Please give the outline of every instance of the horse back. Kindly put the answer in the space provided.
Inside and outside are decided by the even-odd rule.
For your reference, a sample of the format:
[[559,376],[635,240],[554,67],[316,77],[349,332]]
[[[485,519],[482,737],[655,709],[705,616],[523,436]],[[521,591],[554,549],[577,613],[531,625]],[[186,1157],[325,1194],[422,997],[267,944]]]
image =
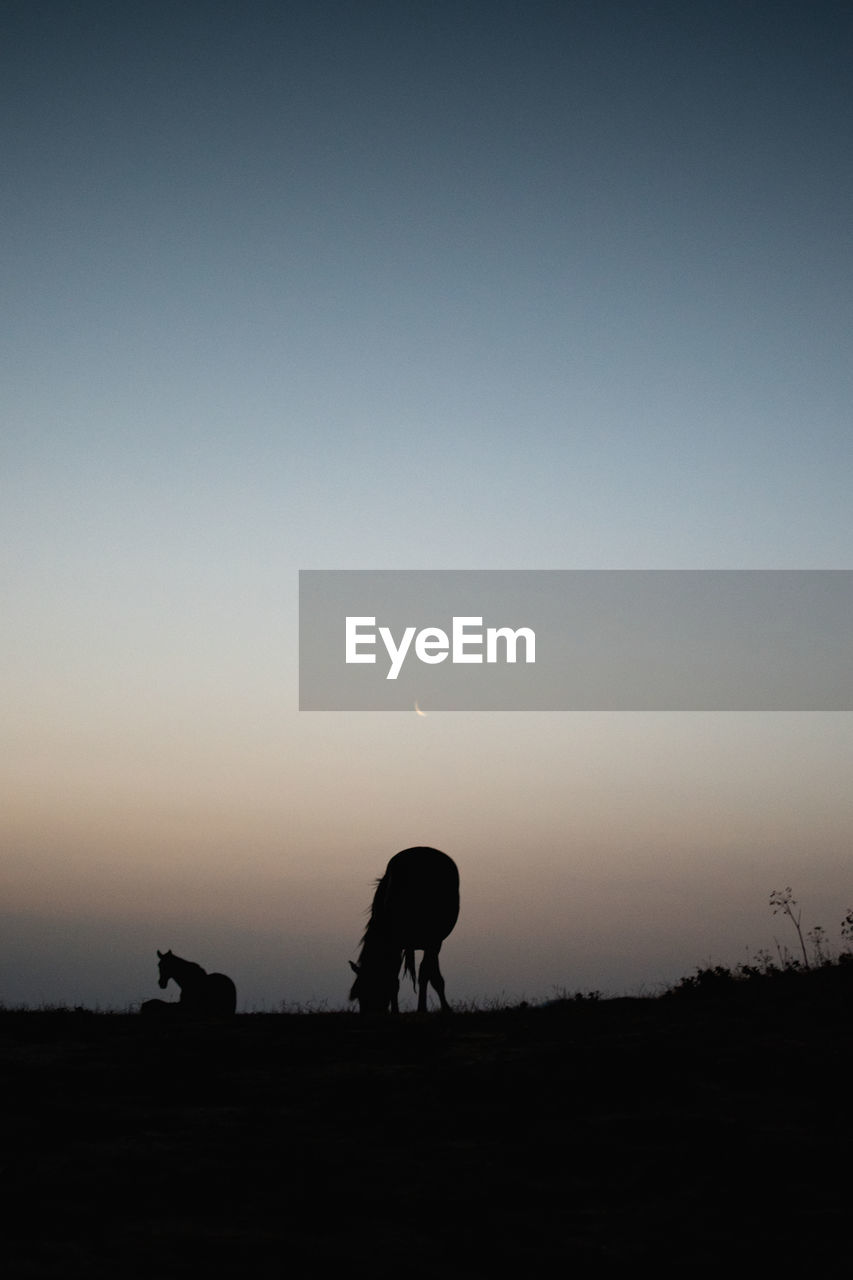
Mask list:
[[237,997],[236,987],[232,979],[222,973],[213,973],[208,976],[208,991],[211,1004],[215,1006],[215,1012],[229,1016],[235,1014]]
[[455,862],[446,854],[428,847],[416,847],[402,851],[392,858],[376,891],[373,914],[380,920],[384,931],[403,947],[418,949],[438,946],[454,929],[459,913],[459,874]]
[[232,1016],[236,1010],[236,988],[234,982],[223,973],[206,974],[198,981],[182,989],[180,1003],[187,1014],[210,1017]]

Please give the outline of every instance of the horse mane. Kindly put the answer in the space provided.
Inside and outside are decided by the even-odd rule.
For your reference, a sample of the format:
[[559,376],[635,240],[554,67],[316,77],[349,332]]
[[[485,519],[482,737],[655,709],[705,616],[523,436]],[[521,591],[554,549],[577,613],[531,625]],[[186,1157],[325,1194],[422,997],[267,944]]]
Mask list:
[[[366,943],[379,938],[381,928],[382,906],[381,895],[388,878],[388,872],[376,880],[373,900],[368,910],[369,916],[365,930],[360,942],[362,953]],[[414,989],[417,993],[417,983],[414,950],[410,949],[405,950],[401,949],[401,954],[404,958],[404,970],[411,978]]]
[[363,947],[372,931],[376,928],[381,910],[379,906],[379,891],[387,876],[382,876],[375,881],[375,886],[374,895],[370,907],[366,909],[365,913],[368,917],[364,933],[361,938],[359,945]]
[[171,953],[171,960],[173,964],[180,968],[183,974],[191,978],[207,976],[207,971],[198,963],[190,961]]

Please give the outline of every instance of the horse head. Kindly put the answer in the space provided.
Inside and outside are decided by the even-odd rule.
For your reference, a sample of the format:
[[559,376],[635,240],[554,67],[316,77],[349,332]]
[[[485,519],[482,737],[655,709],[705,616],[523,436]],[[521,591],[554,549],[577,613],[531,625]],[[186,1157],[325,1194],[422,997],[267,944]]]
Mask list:
[[171,961],[173,952],[170,950],[165,953],[160,952],[158,948],[157,952],[159,963],[159,980],[158,984],[161,989],[165,989],[168,984],[170,976],[169,969],[170,968],[169,961]]
[[349,994],[349,1000],[358,1002],[361,1014],[386,1014],[390,1007],[393,1011],[397,1010],[399,987],[399,956],[379,965],[349,962],[356,977]]

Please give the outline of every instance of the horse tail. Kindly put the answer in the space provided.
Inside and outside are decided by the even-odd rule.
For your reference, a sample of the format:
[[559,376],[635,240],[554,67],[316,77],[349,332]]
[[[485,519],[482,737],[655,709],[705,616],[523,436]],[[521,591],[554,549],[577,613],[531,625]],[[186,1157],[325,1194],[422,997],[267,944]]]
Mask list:
[[410,975],[415,990],[417,993],[417,986],[414,953],[414,949],[406,948],[404,954],[405,958],[404,971]]

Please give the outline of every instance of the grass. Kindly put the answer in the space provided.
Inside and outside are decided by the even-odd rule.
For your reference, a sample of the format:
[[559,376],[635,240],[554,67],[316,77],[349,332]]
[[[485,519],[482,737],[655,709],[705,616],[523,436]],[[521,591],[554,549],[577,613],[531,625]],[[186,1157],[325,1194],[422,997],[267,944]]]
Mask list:
[[150,1023],[132,1014],[50,1009],[0,1012],[0,1070],[3,1080],[7,1274],[19,1276],[191,1276],[230,1268],[246,1274],[336,1267],[350,1276],[478,1276],[498,1268],[539,1272],[577,1262],[586,1268],[665,1261],[677,1267],[720,1265],[732,1256],[757,1266],[776,1253],[781,1221],[790,1263],[828,1264],[846,1257],[850,1188],[836,1155],[850,1150],[853,1128],[848,1102],[853,1054],[853,963],[842,960],[821,966],[706,968],[658,997],[604,999],[596,993],[560,993],[551,1001],[373,1021],[326,1010],[242,1014],[225,1023]]
[[[804,930],[790,889],[774,897],[802,945],[794,957],[781,946],[734,968],[708,964],[656,996],[607,998],[597,991],[560,990],[543,1002],[493,1000],[457,1008],[452,1017],[411,1015],[373,1020],[319,1006],[284,1006],[277,1012],[244,1013],[224,1022],[149,1021],[133,1013],[75,1008],[0,1009],[6,1273],[16,1277],[191,1277],[228,1270],[244,1275],[336,1271],[349,1277],[474,1277],[506,1270],[538,1275],[579,1264],[583,1273],[642,1263],[686,1270],[765,1266],[783,1248],[788,1266],[835,1267],[848,1255],[850,1185],[845,1156],[853,1147],[850,1081],[853,1076],[853,954],[830,955],[823,930]],[[841,926],[844,945],[853,941],[853,912]]]

